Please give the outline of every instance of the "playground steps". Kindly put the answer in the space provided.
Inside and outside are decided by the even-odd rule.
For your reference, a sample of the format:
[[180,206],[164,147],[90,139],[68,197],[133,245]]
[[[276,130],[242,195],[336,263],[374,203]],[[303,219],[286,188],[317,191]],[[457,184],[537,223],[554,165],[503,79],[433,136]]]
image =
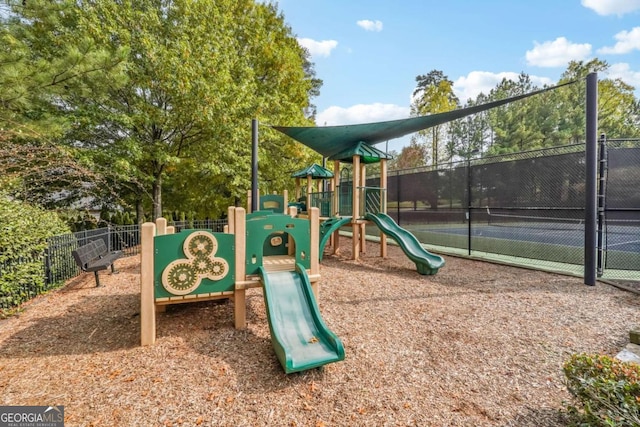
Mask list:
[[268,272],[291,271],[295,271],[295,264],[296,260],[295,257],[290,256],[286,255],[276,255],[274,256],[265,256],[263,259],[263,265],[266,271]]

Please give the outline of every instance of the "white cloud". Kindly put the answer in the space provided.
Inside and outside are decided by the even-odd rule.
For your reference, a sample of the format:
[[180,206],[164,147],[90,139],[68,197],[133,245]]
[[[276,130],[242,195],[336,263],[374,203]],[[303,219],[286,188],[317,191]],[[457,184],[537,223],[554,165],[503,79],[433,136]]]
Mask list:
[[559,37],[553,41],[547,41],[543,43],[534,42],[534,48],[526,52],[526,56],[527,64],[532,66],[547,67],[559,67],[566,66],[572,60],[584,60],[588,58],[591,53],[592,46],[587,43],[583,44],[571,43],[564,37]]
[[410,108],[391,104],[373,103],[375,104],[358,104],[347,108],[336,106],[332,106],[318,113],[316,120],[317,126],[331,126],[386,121],[406,118],[410,116]]
[[640,50],[640,27],[635,27],[630,31],[622,31],[613,36],[618,42],[612,47],[605,47],[598,50],[598,53],[607,54],[625,54],[635,50]]
[[[481,92],[486,95],[500,83],[504,79],[518,81],[519,73],[509,72],[494,73],[485,71],[472,71],[466,76],[459,77],[454,83],[453,90],[463,104],[469,99],[475,99]],[[531,82],[535,85],[540,87],[554,82],[549,78],[529,75]]]
[[637,90],[640,89],[640,71],[633,71],[628,63],[617,63],[610,66],[606,74],[608,78],[612,79],[616,79],[618,78],[630,85],[634,86]]
[[383,27],[383,23],[382,22],[378,20],[374,21],[368,20],[359,20],[356,24],[367,31],[374,31],[378,32],[382,31]]
[[298,38],[297,40],[300,45],[306,48],[313,57],[326,57],[330,56],[332,50],[336,48],[338,44],[338,42],[334,40],[329,40],[317,41],[312,39],[306,38]]
[[624,14],[638,10],[640,10],[640,0],[582,0],[581,3],[584,7],[594,10],[597,14],[605,16],[614,14],[620,16]]

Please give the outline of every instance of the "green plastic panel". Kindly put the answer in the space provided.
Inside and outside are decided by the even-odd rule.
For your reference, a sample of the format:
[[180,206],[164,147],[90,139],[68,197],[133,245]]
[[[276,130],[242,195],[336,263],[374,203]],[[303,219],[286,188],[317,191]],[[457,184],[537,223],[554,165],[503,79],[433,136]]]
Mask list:
[[259,208],[261,211],[268,210],[279,213],[285,213],[286,206],[283,194],[281,195],[270,194],[268,195],[263,195],[259,197]]
[[383,213],[372,214],[370,213],[365,215],[365,219],[369,220],[375,223],[381,231],[394,239],[400,246],[408,257],[416,264],[417,270],[420,274],[427,275],[432,275],[437,273],[439,269],[443,267],[445,263],[444,259],[438,255],[432,254],[422,247],[422,245],[415,236],[408,231],[399,226],[391,217]]
[[263,265],[263,257],[270,254],[264,252],[265,241],[270,238],[275,233],[286,233],[294,239],[295,243],[295,256],[296,262],[301,264],[308,269],[310,268],[310,222],[306,219],[293,218],[287,215],[268,212],[255,212],[247,216],[246,227],[246,274],[257,274],[259,267]]
[[154,237],[154,298],[171,297],[189,295],[197,295],[234,290],[235,278],[235,261],[234,236],[229,234],[215,233],[209,230],[187,230],[180,233],[158,236]]
[[258,270],[264,285],[264,296],[272,343],[277,357],[286,373],[298,372],[318,367],[330,363],[344,360],[345,354],[343,345],[339,338],[326,326],[320,314],[309,279],[303,266],[298,264],[295,272],[277,272],[267,273],[262,266]]

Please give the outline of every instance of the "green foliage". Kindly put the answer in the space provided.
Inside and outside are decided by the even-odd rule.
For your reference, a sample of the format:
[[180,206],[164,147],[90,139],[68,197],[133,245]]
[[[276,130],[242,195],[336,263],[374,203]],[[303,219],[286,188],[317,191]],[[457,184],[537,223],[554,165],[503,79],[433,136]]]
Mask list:
[[[11,14],[0,17],[4,24],[0,30],[0,133],[0,141],[10,141],[9,149],[0,146],[0,176],[20,175],[25,200],[35,200],[44,205],[55,185],[77,199],[91,192],[95,199],[110,206],[136,207],[137,212],[148,211],[155,217],[165,208],[195,211],[201,217],[219,217],[229,205],[244,198],[250,183],[250,120],[257,117],[261,122],[285,125],[309,125],[315,110],[309,99],[318,95],[322,81],[316,77],[307,51],[300,46],[276,5],[250,0],[180,0],[169,2],[155,0],[125,1],[98,0],[90,2],[36,0],[24,2],[17,0],[9,2]],[[260,146],[261,184],[269,183],[280,190],[287,185],[288,173],[307,164],[314,154],[286,137],[265,128]],[[43,177],[74,173],[77,178],[45,182]],[[27,126],[30,130],[26,140],[17,138]]]
[[[586,87],[584,79],[591,72],[599,72],[598,97],[599,133],[605,133],[608,138],[640,138],[640,102],[635,96],[633,87],[619,79],[605,78],[609,66],[605,61],[594,59],[587,62],[571,61],[558,83],[577,82],[560,88],[517,101],[414,134],[413,145],[421,145],[433,164],[440,160],[460,160],[468,158],[475,150],[482,155],[497,155],[585,142],[585,107]],[[417,115],[447,111],[455,106],[456,99],[453,95],[452,84],[441,71],[434,70],[425,76],[418,76],[412,104],[412,114]],[[481,93],[473,100],[468,100],[465,106],[469,107],[528,93],[540,89],[534,85],[529,75],[522,73],[515,79],[504,79],[487,94]],[[416,147],[410,147],[401,155],[403,164],[413,164],[421,160],[416,156],[424,156]],[[415,162],[407,161],[410,155],[416,157]]]
[[10,200],[4,196],[0,195],[0,306],[7,307],[16,306],[39,293],[45,290],[45,285],[42,258],[47,245],[47,238],[56,235],[68,233],[69,229],[57,215],[26,204]]
[[[453,110],[460,106],[460,102],[453,90],[453,83],[441,70],[432,70],[426,75],[420,75],[416,77],[417,86],[413,93],[413,100],[411,106],[411,112],[412,116],[419,116],[423,115],[441,113]],[[413,141],[416,142],[421,139],[430,144],[431,164],[436,165],[444,158],[441,148],[444,138],[443,134],[446,126],[442,125],[438,125],[431,128],[420,131],[414,136]],[[420,159],[414,159],[408,163],[420,163]],[[411,153],[416,151],[414,148]]]
[[567,382],[568,389],[577,402],[576,406],[569,405],[568,410],[575,416],[576,426],[587,426],[628,427],[640,425],[640,365],[633,363],[627,363],[602,355],[578,354],[572,356],[563,367]]

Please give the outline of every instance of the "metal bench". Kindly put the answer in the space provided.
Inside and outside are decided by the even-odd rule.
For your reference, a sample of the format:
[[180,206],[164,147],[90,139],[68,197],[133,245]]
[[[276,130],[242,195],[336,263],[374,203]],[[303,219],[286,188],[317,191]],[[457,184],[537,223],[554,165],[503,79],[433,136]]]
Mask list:
[[123,256],[122,251],[117,251],[109,252],[103,239],[97,239],[77,248],[72,253],[76,263],[81,270],[85,272],[94,272],[97,287],[100,286],[98,271],[105,270],[110,267],[112,272],[113,273],[117,273],[114,266],[115,261]]

